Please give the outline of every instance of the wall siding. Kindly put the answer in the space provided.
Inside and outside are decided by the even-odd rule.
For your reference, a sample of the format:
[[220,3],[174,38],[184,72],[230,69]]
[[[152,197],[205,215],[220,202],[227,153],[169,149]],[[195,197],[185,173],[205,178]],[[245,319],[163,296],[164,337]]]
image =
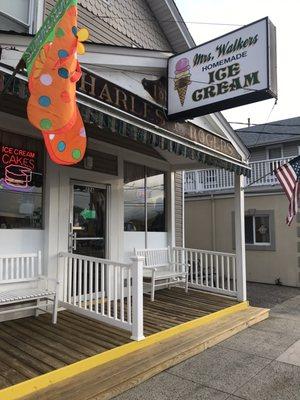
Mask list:
[[[299,273],[299,269],[297,257],[297,224],[296,220],[290,228],[284,223],[287,210],[287,201],[284,193],[279,194],[251,197],[246,194],[245,201],[245,210],[254,209],[258,211],[263,211],[270,210],[274,211],[275,223],[275,250],[251,250],[246,248],[246,258],[247,280],[257,282],[273,284],[278,277],[284,285],[293,286],[300,286]],[[190,199],[186,198],[185,205],[185,217],[186,247],[213,250],[212,213],[211,214],[212,204],[211,199],[202,199],[200,197],[196,199]],[[214,200],[215,204],[215,235],[216,251],[235,252],[233,245],[233,227],[232,214],[234,211],[234,197],[227,198],[215,196]]]
[[250,149],[251,153],[250,159],[251,163],[253,161],[261,161],[266,159],[266,150],[263,146],[263,148],[260,148]]
[[[282,144],[283,150],[283,157],[293,157],[299,155],[298,148],[300,146],[300,142],[290,142],[288,143],[284,143]],[[273,145],[271,146],[267,146],[250,149],[251,154],[250,161],[262,161],[267,159],[267,149],[271,147],[273,147]]]
[[[171,47],[145,0],[112,0],[109,5],[104,0],[78,0],[78,26],[87,28],[90,32],[90,36],[89,40],[94,43],[124,46],[134,46],[144,48],[167,51],[171,51]],[[48,15],[55,3],[55,0],[45,0],[45,15]],[[108,16],[109,18],[103,20],[103,16]]]
[[175,175],[175,245],[178,246],[183,246],[183,198],[182,193],[183,188],[182,187],[183,181],[182,176],[182,172],[176,172]]
[[298,155],[299,154],[298,149],[298,145],[299,147],[300,143],[294,143],[290,144],[284,144],[283,149],[283,156],[286,157],[293,157]]

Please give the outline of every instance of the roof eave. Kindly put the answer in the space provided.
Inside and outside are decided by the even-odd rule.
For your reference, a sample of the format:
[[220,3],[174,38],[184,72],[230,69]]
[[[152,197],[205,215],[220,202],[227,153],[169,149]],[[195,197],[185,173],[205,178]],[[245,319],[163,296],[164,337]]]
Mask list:
[[[162,28],[172,48],[175,53],[184,51],[195,46],[195,42],[184,21],[178,8],[173,0],[146,0],[148,5],[153,13],[159,24]],[[172,29],[170,29],[170,20],[172,23]],[[174,31],[174,27],[176,28]]]

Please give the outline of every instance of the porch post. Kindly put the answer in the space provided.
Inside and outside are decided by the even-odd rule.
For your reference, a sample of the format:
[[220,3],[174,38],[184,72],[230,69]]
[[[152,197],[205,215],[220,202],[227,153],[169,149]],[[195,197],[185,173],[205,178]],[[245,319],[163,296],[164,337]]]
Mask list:
[[236,268],[237,290],[237,297],[239,301],[244,301],[247,299],[246,288],[246,268],[245,245],[245,235],[244,212],[244,176],[235,174],[235,236],[236,258]]
[[132,265],[132,334],[131,339],[139,341],[144,339],[143,328],[143,271],[144,257],[136,256],[131,257]]

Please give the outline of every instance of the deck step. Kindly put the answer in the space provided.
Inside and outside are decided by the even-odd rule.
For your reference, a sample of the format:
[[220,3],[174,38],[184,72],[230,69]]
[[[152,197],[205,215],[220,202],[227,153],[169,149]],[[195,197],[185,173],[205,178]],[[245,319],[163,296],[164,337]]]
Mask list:
[[269,310],[255,307],[248,307],[247,309],[225,316],[201,326],[165,339],[146,348],[134,352],[117,360],[109,362],[90,371],[84,373],[38,392],[34,395],[27,396],[25,400],[31,400],[35,399],[42,400],[103,400],[110,399],[150,378],[158,373],[187,359],[249,327],[269,317]]

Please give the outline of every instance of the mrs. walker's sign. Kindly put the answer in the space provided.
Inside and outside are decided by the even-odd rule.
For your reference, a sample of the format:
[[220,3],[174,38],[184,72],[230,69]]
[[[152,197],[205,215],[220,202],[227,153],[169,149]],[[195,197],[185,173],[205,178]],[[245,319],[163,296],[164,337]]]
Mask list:
[[274,26],[267,17],[185,52],[171,57],[168,62],[168,118],[173,119],[191,118],[266,99],[277,97],[276,62],[276,32]]

